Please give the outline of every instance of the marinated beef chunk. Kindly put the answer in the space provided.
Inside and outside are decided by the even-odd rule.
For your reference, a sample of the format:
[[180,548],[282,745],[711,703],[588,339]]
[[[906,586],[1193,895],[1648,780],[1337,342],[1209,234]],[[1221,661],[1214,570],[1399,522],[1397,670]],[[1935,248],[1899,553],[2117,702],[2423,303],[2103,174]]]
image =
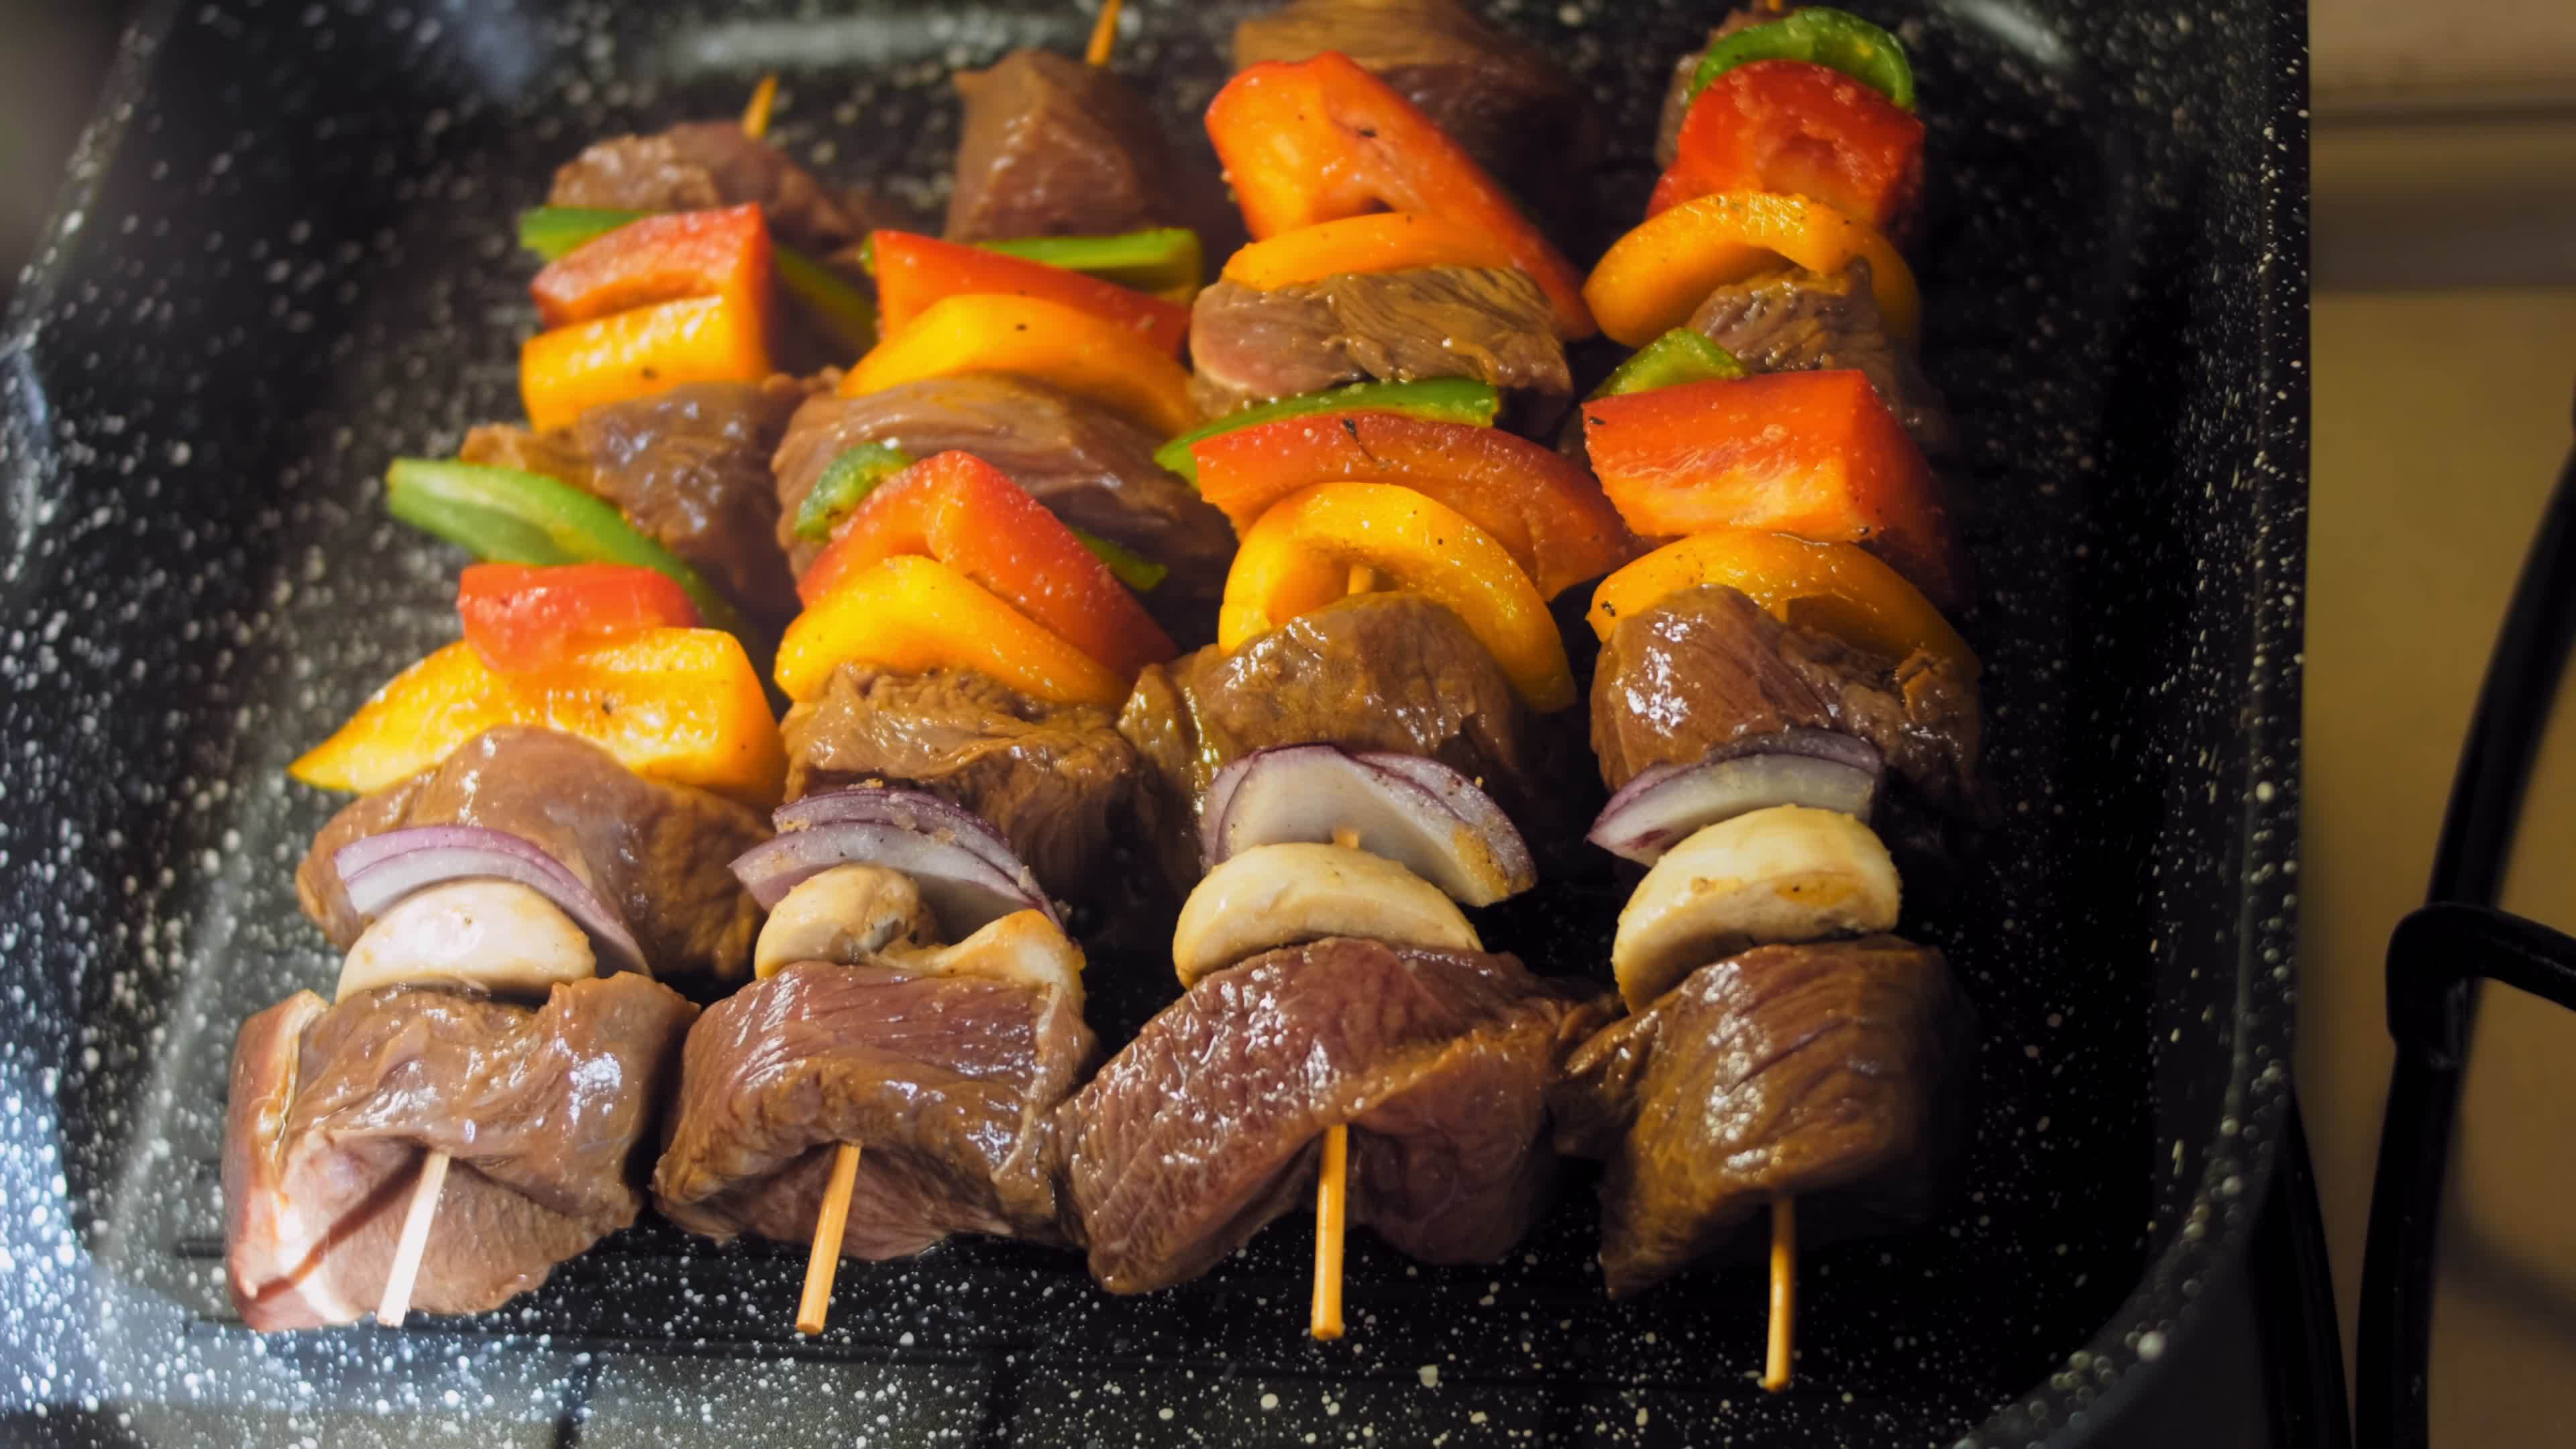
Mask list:
[[1613,1296],[1642,1291],[1724,1242],[1761,1207],[1777,1198],[1796,1197],[1800,1236],[1812,1243],[1900,1228],[1920,1221],[1936,1203],[1959,1142],[1974,1020],[1939,953],[1889,935],[1854,941],[1761,947],[1703,967],[1645,1011],[1615,1024],[1575,1050],[1552,1097],[1559,1151],[1602,1159],[1603,1269]]
[[1926,454],[1939,457],[1957,453],[1956,428],[1941,397],[1910,353],[1886,332],[1871,288],[1870,263],[1855,259],[1844,272],[1828,274],[1796,268],[1718,287],[1692,316],[1690,325],[1758,372],[1821,369],[1858,369],[1868,377],[1874,390]]
[[1214,417],[1251,401],[1311,392],[1353,381],[1469,377],[1515,394],[1515,420],[1543,429],[1571,397],[1571,380],[1563,346],[1554,334],[1547,299],[1536,283],[1518,270],[1436,267],[1338,276],[1263,292],[1223,279],[1199,294],[1192,316],[1193,393],[1202,410]]
[[1866,654],[1821,631],[1781,623],[1739,591],[1720,585],[1706,585],[1679,593],[1620,621],[1598,658],[1591,699],[1592,743],[1606,787],[1614,791],[1651,765],[1696,761],[1718,744],[1795,727],[1836,730],[1868,741],[1880,750],[1891,770],[1937,809],[1973,816],[1982,808],[1976,773],[1981,732],[1975,679],[1956,665],[1921,651],[1900,662]]
[[1209,783],[1223,765],[1254,750],[1286,744],[1330,743],[1352,751],[1388,751],[1434,758],[1473,779],[1524,827],[1544,794],[1533,758],[1533,728],[1500,668],[1453,611],[1416,593],[1356,594],[1293,620],[1228,653],[1213,646],[1142,672],[1120,716],[1119,730],[1137,749],[1151,782],[1151,833],[1175,882],[1190,883],[1201,873],[1198,812]]
[[1118,731],[1113,713],[1098,706],[1054,703],[1027,697],[974,670],[942,670],[915,675],[844,663],[814,700],[792,707],[781,727],[790,763],[788,798],[874,781],[924,790],[973,811],[1001,832],[1053,898],[1083,900],[1139,811],[1144,772],[1135,749]]
[[1765,0],[1733,12],[1709,32],[1706,42],[1677,58],[1660,109],[1654,155],[1657,166],[1669,169],[1676,159],[1678,135],[1692,101],[1691,82],[1709,45],[1740,30],[1786,16],[1799,7],[1774,0]]
[[658,1209],[685,1229],[725,1239],[744,1232],[780,1241],[809,1242],[837,1143],[862,1145],[842,1254],[881,1260],[918,1252],[954,1232],[973,1232],[1061,1242],[1050,1113],[1071,1090],[1097,1045],[1067,994],[973,976],[910,974],[894,965],[794,964],[709,1008],[687,1041],[671,1136],[653,1179]]
[[343,845],[392,830],[433,825],[470,825],[514,834],[541,848],[590,886],[631,930],[657,974],[735,978],[745,974],[762,913],[727,866],[735,857],[771,835],[766,819],[744,806],[693,788],[645,781],[594,744],[552,730],[513,726],[488,731],[455,750],[440,764],[346,806],[322,830],[298,870],[295,885],[304,910],[342,950],[352,945],[368,923],[352,906],[331,857]]
[[1114,541],[1171,570],[1161,584],[1141,597],[1175,640],[1207,637],[1236,541],[1227,519],[1184,481],[1152,461],[1160,438],[1097,405],[1045,384],[995,373],[908,382],[857,398],[818,394],[797,411],[773,462],[781,514],[778,537],[800,577],[822,546],[794,536],[793,524],[802,502],[831,462],[850,448],[866,442],[893,442],[917,458],[953,449],[971,452],[1005,473],[1070,525]]
[[558,428],[541,432],[512,424],[482,424],[470,429],[460,450],[460,461],[479,465],[510,468],[558,479],[586,492],[596,493],[591,463],[571,428]]
[[696,1009],[666,987],[630,973],[560,985],[534,1009],[455,991],[394,987],[365,992],[335,1006],[303,991],[245,1022],[233,1058],[223,1165],[226,1272],[235,1308],[254,1330],[273,1331],[353,1322],[376,1306],[424,1156],[435,1150],[452,1156],[410,1302],[429,1313],[480,1313],[539,1285],[553,1266],[634,1220],[643,1202],[636,1151]]
[[837,194],[771,144],[746,136],[738,122],[712,121],[680,124],[658,134],[622,136],[594,144],[556,172],[548,200],[550,205],[658,212],[759,204],[778,239],[819,254],[855,242],[869,227],[894,221],[872,215],[877,205],[862,194]]
[[1242,233],[1211,166],[1176,154],[1166,142],[1165,128],[1142,97],[1112,72],[1048,50],[1012,51],[988,70],[960,72],[954,79],[965,110],[944,234],[949,240],[967,242],[1050,235],[1111,235],[1170,225],[1196,230],[1210,257],[1228,255]]
[[641,398],[589,408],[576,422],[575,437],[592,467],[590,490],[618,507],[642,530],[701,573],[750,617],[776,626],[798,612],[794,582],[777,542],[777,492],[768,464],[806,393],[802,384],[777,376],[761,384],[708,382],[686,384]]
[[1201,1274],[1312,1192],[1319,1138],[1334,1124],[1350,1127],[1350,1216],[1411,1256],[1434,1264],[1493,1260],[1511,1249],[1543,1209],[1555,1167],[1543,1101],[1566,1045],[1599,1021],[1598,1010],[1537,979],[1510,955],[1449,954],[1337,937],[1265,954],[1206,978],[1158,1016],[1056,1115],[1064,1150],[1064,1189],[1099,1280],[1114,1293],[1149,1292]]
[[1266,61],[1300,62],[1328,50],[1343,53],[1402,93],[1494,174],[1546,216],[1570,213],[1583,198],[1581,187],[1600,163],[1603,123],[1565,70],[1534,45],[1487,24],[1456,0],[1297,0],[1289,5],[1236,23],[1233,60],[1238,70]]

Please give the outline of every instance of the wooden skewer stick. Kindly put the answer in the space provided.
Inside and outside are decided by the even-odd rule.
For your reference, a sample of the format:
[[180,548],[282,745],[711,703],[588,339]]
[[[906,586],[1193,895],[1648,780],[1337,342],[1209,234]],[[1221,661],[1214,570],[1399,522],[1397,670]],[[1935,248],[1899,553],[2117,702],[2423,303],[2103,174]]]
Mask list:
[[434,1151],[426,1154],[408,1206],[376,1316],[379,1322],[388,1327],[399,1327],[406,1317],[417,1274],[450,1161],[448,1153]]
[[1110,62],[1115,43],[1118,24],[1123,0],[1104,0],[1086,49],[1086,62],[1093,67],[1106,67]]
[[1342,1276],[1348,1165],[1348,1127],[1337,1123],[1326,1131],[1317,1191],[1315,1276],[1310,1328],[1311,1336],[1321,1341],[1343,1337]]
[[741,124],[744,135],[753,140],[763,139],[769,127],[779,86],[778,76],[774,72],[764,76],[757,85],[744,113]]
[[1770,1211],[1772,1233],[1767,1358],[1762,1387],[1776,1393],[1790,1384],[1795,1312],[1796,1239],[1794,1198],[1774,1199]]
[[861,1150],[858,1144],[842,1143],[837,1146],[826,1191],[816,1221],[806,1277],[795,1326],[800,1333],[811,1335],[824,1331]]

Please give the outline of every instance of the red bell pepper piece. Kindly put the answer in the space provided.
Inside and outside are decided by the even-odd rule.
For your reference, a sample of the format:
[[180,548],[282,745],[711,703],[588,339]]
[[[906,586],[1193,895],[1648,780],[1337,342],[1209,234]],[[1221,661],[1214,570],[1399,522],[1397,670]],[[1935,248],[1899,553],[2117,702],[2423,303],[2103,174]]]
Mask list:
[[1555,450],[1498,429],[1432,420],[1391,412],[1358,412],[1290,417],[1212,436],[1192,446],[1202,496],[1230,516],[1239,533],[1247,533],[1265,512],[1288,495],[1315,484],[1338,481],[1385,482],[1409,487],[1464,516],[1506,549],[1546,598],[1626,563],[1643,549],[1587,471]]
[[925,459],[872,490],[843,523],[833,541],[799,582],[799,596],[811,608],[828,599],[839,586],[887,557],[928,556],[962,574],[1107,669],[1130,681],[1147,664],[1172,658],[1176,650],[1166,634],[1110,571],[1062,522],[1003,473],[970,454],[952,451]]
[[1676,161],[1660,180],[1649,203],[1649,215],[1698,196],[1724,191],[1755,190],[1808,196],[1883,232],[1902,232],[1920,198],[1924,123],[1868,85],[1829,67],[1798,60],[1764,60],[1722,72],[1693,102],[1678,136]]
[[1404,96],[1339,52],[1328,51],[1298,63],[1264,62],[1239,72],[1212,100],[1205,122],[1254,239],[1381,210],[1426,214],[1494,236],[1549,296],[1558,334],[1569,341],[1590,336],[1596,329],[1581,296],[1581,276],[1465,151]]
[[755,204],[723,209],[662,214],[635,220],[580,246],[543,268],[530,286],[544,326],[550,329],[596,320],[639,307],[698,298],[749,298],[767,312],[774,253],[763,210]]
[[872,236],[882,332],[889,337],[938,300],[954,295],[1001,294],[1043,298],[1134,329],[1177,359],[1187,334],[1191,311],[1185,306],[1061,267],[902,231],[878,230]]
[[1931,468],[1859,370],[1778,373],[1681,385],[1589,401],[1582,407],[1588,453],[1606,494],[1640,535],[1670,537],[1730,527],[1781,532],[1818,542],[1858,544],[1890,565],[1942,609],[1956,608],[1966,597],[1967,570]]
[[656,628],[693,629],[703,627],[699,613],[679,583],[664,573],[641,566],[601,563],[539,566],[505,563],[470,564],[461,575],[457,602],[466,640],[490,668],[507,674],[549,669],[599,644]]

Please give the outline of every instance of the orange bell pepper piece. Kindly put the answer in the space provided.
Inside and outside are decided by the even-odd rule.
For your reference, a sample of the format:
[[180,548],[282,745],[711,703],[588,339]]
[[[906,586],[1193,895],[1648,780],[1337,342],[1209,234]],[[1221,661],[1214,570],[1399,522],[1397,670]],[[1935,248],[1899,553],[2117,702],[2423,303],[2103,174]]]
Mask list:
[[1859,544],[1884,560],[1944,609],[1965,602],[1967,569],[1930,466],[1860,371],[1788,372],[1686,384],[1593,400],[1582,407],[1587,451],[1605,492],[1629,525],[1642,535],[1672,537],[1731,527],[1788,533],[1815,541]]
[[1290,620],[1346,595],[1353,565],[1365,565],[1402,589],[1418,592],[1452,609],[1493,656],[1526,704],[1543,713],[1573,704],[1575,689],[1561,638],[1537,589],[1504,547],[1458,512],[1412,489],[1390,484],[1342,482],[1317,485],[1291,495],[1273,507],[1245,534],[1226,583],[1219,624],[1219,646],[1230,651]]
[[882,332],[895,334],[939,300],[954,295],[993,294],[1044,298],[1132,329],[1177,359],[1184,345],[1191,315],[1188,307],[1062,267],[902,231],[878,230],[871,234]]
[[1707,584],[1736,588],[1783,622],[1820,629],[1864,650],[1901,660],[1919,650],[1956,662],[1974,679],[1980,668],[1973,651],[1923,595],[1880,560],[1853,545],[1815,542],[1758,530],[1728,529],[1701,534],[1669,544],[1609,576],[1597,587],[1587,620],[1605,643],[1621,619],[1649,610],[1677,592]]
[[929,306],[900,331],[889,334],[851,369],[839,386],[843,396],[860,396],[909,381],[974,372],[1000,372],[1030,377],[1095,401],[1167,437],[1190,429],[1201,419],[1189,395],[1189,376],[1173,358],[1135,330],[1043,297],[976,294],[945,297]]
[[1023,694],[1063,703],[1088,703],[1116,709],[1129,693],[1127,681],[956,570],[929,557],[905,554],[886,557],[857,572],[791,624],[778,649],[775,680],[792,701],[806,702],[821,693],[839,664],[868,663],[907,673],[949,668],[976,670]]
[[523,345],[520,366],[523,403],[532,428],[541,432],[572,425],[587,408],[658,392],[686,382],[733,380],[758,382],[771,374],[766,309],[748,297],[726,296],[661,303],[538,334]]
[[1211,101],[1206,126],[1255,240],[1266,240],[1301,228],[1384,210],[1429,215],[1494,238],[1549,296],[1558,334],[1567,341],[1588,337],[1597,330],[1583,298],[1578,273],[1464,149],[1401,94],[1340,52],[1326,52],[1297,63],[1263,62],[1239,72]]
[[597,320],[640,307],[694,298],[742,297],[766,307],[773,273],[773,246],[764,213],[757,204],[733,208],[649,215],[588,241],[541,269],[530,288],[544,326],[554,328]]
[[1686,321],[1714,288],[1781,267],[1784,260],[1817,272],[1838,272],[1857,257],[1869,260],[1873,293],[1890,334],[1909,346],[1917,340],[1920,307],[1914,276],[1886,237],[1819,201],[1774,193],[1729,190],[1671,206],[1624,235],[1600,261],[1583,290],[1604,332],[1628,346],[1640,346]]
[[1656,187],[1649,215],[1698,196],[1735,190],[1786,193],[1810,197],[1887,234],[1907,224],[1920,197],[1924,123],[1870,86],[1829,67],[1794,59],[1755,61],[1723,72],[1694,100],[1677,138],[1677,159]]
[[591,646],[656,628],[698,629],[703,624],[697,609],[677,581],[656,570],[642,566],[595,562],[548,566],[484,562],[468,566],[460,577],[458,605],[466,639],[489,667],[506,673],[558,666]]
[[472,644],[461,640],[428,655],[376,692],[336,734],[289,766],[294,779],[324,788],[365,792],[381,789],[436,764],[458,746],[490,728],[516,724],[551,728],[601,745],[636,774],[659,781],[708,789],[762,809],[778,803],[787,766],[768,698],[739,641],[730,633],[704,629],[655,628],[581,651],[558,665],[506,674],[490,668]]
[[1410,212],[1374,212],[1299,228],[1241,248],[1224,264],[1223,278],[1264,292],[1342,274],[1383,272],[1441,266],[1492,269],[1514,268],[1519,264],[1501,238],[1453,221]]
[[921,461],[867,493],[798,585],[799,596],[810,606],[829,595],[847,579],[888,556],[915,554],[937,558],[1003,599],[1130,682],[1148,664],[1170,659],[1176,651],[1168,636],[1099,558],[1042,504],[988,462],[953,450]]
[[1497,429],[1383,412],[1358,412],[1291,417],[1215,435],[1192,446],[1201,494],[1247,532],[1287,495],[1313,484],[1336,481],[1388,482],[1411,488],[1464,516],[1506,550],[1546,599],[1626,562],[1642,550],[1589,472],[1554,449]]

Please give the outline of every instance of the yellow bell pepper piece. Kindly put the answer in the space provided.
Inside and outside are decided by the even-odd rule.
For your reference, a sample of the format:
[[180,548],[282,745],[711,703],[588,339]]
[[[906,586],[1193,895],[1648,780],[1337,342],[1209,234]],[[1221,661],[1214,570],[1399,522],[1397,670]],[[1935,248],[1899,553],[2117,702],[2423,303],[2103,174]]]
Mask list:
[[837,665],[861,661],[908,673],[944,668],[973,669],[1027,695],[1064,703],[1091,703],[1116,708],[1129,693],[1122,678],[949,565],[919,555],[896,555],[882,559],[853,574],[791,623],[778,649],[775,678],[790,699],[803,703],[821,694]]
[[864,356],[841,381],[841,394],[856,397],[910,381],[976,372],[1009,373],[1038,380],[1093,400],[1169,438],[1196,426],[1201,419],[1190,398],[1188,372],[1136,330],[1045,298],[1002,294],[960,294],[938,300]]
[[1453,610],[1501,666],[1526,704],[1542,713],[1572,705],[1576,693],[1563,645],[1543,597],[1506,548],[1460,513],[1410,488],[1383,483],[1337,482],[1306,488],[1270,507],[1244,536],[1228,577],[1219,622],[1219,644],[1229,650],[1347,594],[1355,565],[1369,570],[1392,587],[1421,593]]
[[1786,534],[1744,529],[1719,529],[1673,542],[1611,574],[1597,586],[1587,620],[1605,643],[1620,621],[1686,589],[1713,584],[1735,588],[1783,622],[1820,629],[1862,649],[1901,660],[1919,649],[1958,662],[1973,679],[1980,668],[1973,651],[1918,589],[1877,557],[1852,544],[1814,542]]
[[713,629],[654,628],[602,644],[557,667],[524,672],[495,672],[466,641],[448,645],[415,664],[377,691],[336,734],[289,766],[292,778],[322,788],[367,792],[381,789],[440,762],[450,751],[488,729],[511,724],[551,728],[598,744],[639,775],[666,783],[704,788],[764,809],[778,803],[787,764],[766,694],[738,639]]
[[1779,268],[1783,260],[1817,272],[1838,272],[1859,257],[1870,262],[1872,292],[1889,333],[1909,346],[1918,339],[1920,303],[1915,279],[1902,257],[1881,233],[1818,202],[1796,195],[1737,191],[1708,195],[1668,208],[1627,233],[1605,254],[1585,284],[1584,297],[1604,332],[1628,346],[1640,346],[1683,324],[1715,288]]
[[758,382],[773,372],[766,340],[766,317],[756,299],[739,295],[689,299],[635,308],[592,321],[541,332],[523,344],[521,360],[522,401],[532,429],[540,431],[569,426],[589,407],[650,394],[689,382],[732,380]]

